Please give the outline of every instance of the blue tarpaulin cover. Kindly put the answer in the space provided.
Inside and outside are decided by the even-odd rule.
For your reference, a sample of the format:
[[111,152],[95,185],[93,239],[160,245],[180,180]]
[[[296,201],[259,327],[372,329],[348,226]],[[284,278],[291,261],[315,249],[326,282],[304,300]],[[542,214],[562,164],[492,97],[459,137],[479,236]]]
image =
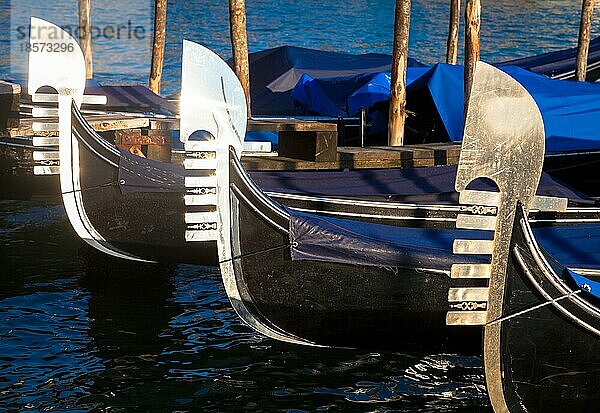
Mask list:
[[[321,216],[290,210],[290,241],[292,246],[291,253],[293,260],[308,260],[366,265],[412,268],[427,268],[449,271],[453,262],[489,262],[489,257],[473,256],[457,256],[452,253],[452,243],[455,238],[472,239],[491,239],[492,231],[399,227]],[[534,233],[540,245],[562,264],[573,267],[600,268],[600,224],[580,224],[575,225],[534,228]]]
[[[305,108],[294,103],[291,92],[302,76],[306,75],[313,79],[340,78],[359,75],[382,77],[391,70],[392,55],[375,53],[359,54],[352,54],[290,46],[282,46],[249,54],[250,85],[252,113],[256,115],[276,115],[283,116],[307,114]],[[574,72],[576,52],[575,48],[566,49],[513,60],[503,63],[524,68],[532,72],[548,76],[553,76],[558,73]],[[600,59],[600,37],[591,41],[589,51],[589,61],[592,65]],[[372,86],[367,86],[367,94],[383,92],[377,89],[382,79],[372,79]],[[363,94],[355,89],[359,98],[355,105],[350,98],[351,112],[356,112],[364,102],[358,95]],[[411,67],[423,67],[424,65],[410,57],[407,64]],[[385,93],[389,94],[389,85]]]
[[[600,84],[555,80],[536,74],[515,66],[500,66],[500,69],[513,77],[526,88],[533,97],[540,109],[544,122],[548,152],[556,152],[590,150],[600,149]],[[370,73],[372,74],[315,79],[308,75],[302,76],[291,95],[303,106],[309,110],[327,116],[355,116],[361,108],[368,108],[379,102],[384,102],[389,99],[390,77],[389,73]],[[458,143],[462,138],[464,113],[462,103],[464,99],[463,82],[463,67],[441,63],[429,68],[417,67],[409,67],[407,75],[407,99],[409,104],[413,93],[427,89],[430,94],[450,140]]]
[[[359,54],[351,54],[311,49],[293,46],[283,46],[249,54],[250,85],[252,113],[256,115],[306,115],[306,109],[295,103],[291,96],[291,92],[301,77],[305,74],[314,78],[334,78],[385,72],[389,72],[391,67],[391,55],[375,53]],[[409,59],[408,66],[424,66],[413,59]]]

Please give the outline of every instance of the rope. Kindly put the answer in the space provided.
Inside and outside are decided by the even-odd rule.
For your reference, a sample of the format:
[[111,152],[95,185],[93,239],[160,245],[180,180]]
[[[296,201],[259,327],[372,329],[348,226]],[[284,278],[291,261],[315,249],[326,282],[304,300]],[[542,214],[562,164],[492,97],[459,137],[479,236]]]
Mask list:
[[274,251],[292,246],[293,246],[297,243],[287,243],[281,245],[261,250],[235,256],[229,259],[221,261],[219,261],[219,264],[237,260],[251,256],[260,254],[268,252]]
[[117,184],[116,180],[112,182],[106,183],[81,189],[77,190],[67,191],[61,192],[61,194],[70,194],[78,192],[84,193],[83,192],[100,188],[103,188],[115,185],[117,185]]
[[575,295],[581,293],[581,289],[577,291],[574,291],[546,302],[542,303],[515,313],[486,323],[486,326],[497,324],[528,313],[538,309],[557,302]]

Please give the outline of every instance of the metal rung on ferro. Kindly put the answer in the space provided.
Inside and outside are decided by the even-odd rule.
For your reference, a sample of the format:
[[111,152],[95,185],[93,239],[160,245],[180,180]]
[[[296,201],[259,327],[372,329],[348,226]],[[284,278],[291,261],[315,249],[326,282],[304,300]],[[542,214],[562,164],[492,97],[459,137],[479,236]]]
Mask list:
[[45,147],[54,146],[58,146],[59,144],[59,138],[57,137],[44,137],[34,136],[33,139],[33,145],[36,146],[41,146]]
[[56,175],[60,173],[60,167],[58,166],[45,166],[38,165],[34,166],[34,175]]
[[34,151],[33,153],[33,157],[34,161],[59,160],[60,152],[58,151]]
[[453,254],[492,254],[494,246],[493,240],[475,240],[455,239],[453,245]]
[[456,229],[465,229],[488,230],[494,230],[496,225],[497,220],[495,216],[478,215],[458,214],[456,222]]
[[468,278],[485,279],[489,279],[491,275],[491,264],[453,264],[451,268],[451,278],[457,279]]

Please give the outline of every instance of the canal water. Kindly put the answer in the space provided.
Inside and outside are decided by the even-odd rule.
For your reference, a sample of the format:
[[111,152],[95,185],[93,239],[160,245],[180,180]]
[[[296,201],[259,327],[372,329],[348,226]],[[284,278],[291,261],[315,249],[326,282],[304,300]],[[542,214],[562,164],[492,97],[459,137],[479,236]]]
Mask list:
[[[311,349],[276,342],[255,333],[239,321],[225,297],[217,268],[182,265],[173,267],[142,266],[113,261],[84,247],[72,233],[61,206],[51,202],[0,201],[0,411],[95,411],[118,412],[224,411],[459,412],[491,411],[484,388],[481,358],[450,354],[430,354]],[[287,44],[350,52],[387,52],[391,50],[394,1],[354,0],[343,2],[324,0],[247,0],[249,39],[251,51]],[[482,57],[491,62],[573,46],[577,36],[579,1],[501,1],[484,2]],[[169,1],[167,48],[163,90],[166,95],[179,90],[181,38],[185,37],[205,44],[226,57],[230,56],[226,1]],[[410,41],[411,56],[430,64],[444,58],[448,1],[413,0],[413,17]],[[95,61],[97,79],[103,82],[145,82],[149,58],[148,49],[114,51],[100,46]],[[130,9],[141,11],[149,5],[147,0],[129,0]],[[110,10],[110,1],[92,0],[96,10]],[[0,10],[5,18],[11,4],[0,2]],[[600,22],[596,16],[594,32],[598,34]],[[0,39],[3,48],[7,47],[6,39]]]

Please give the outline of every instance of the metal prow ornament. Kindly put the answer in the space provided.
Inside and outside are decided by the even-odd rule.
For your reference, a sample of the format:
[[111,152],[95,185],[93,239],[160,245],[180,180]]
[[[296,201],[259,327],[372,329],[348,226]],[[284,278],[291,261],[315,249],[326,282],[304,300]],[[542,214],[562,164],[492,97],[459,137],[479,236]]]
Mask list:
[[[466,117],[462,147],[455,184],[455,188],[460,194],[460,203],[471,205],[469,211],[475,211],[473,215],[460,214],[457,219],[457,228],[493,231],[493,240],[454,240],[454,250],[455,254],[480,254],[491,255],[491,264],[454,264],[450,275],[453,279],[468,278],[479,280],[481,287],[451,288],[449,294],[450,310],[447,315],[447,325],[484,325],[484,362],[487,388],[494,410],[500,412],[508,412],[502,389],[499,337],[501,323],[495,321],[502,317],[505,279],[514,218],[517,205],[521,204],[528,211],[533,207],[544,210],[565,210],[567,205],[567,199],[534,196],[541,176],[545,149],[545,134],[542,116],[536,103],[524,87],[511,77],[497,68],[482,62],[477,62]],[[489,192],[468,190],[467,185],[479,178],[489,178],[498,186],[498,192]],[[477,213],[490,208],[495,211],[495,215]]]
[[[81,191],[79,159],[79,144],[72,132],[71,108],[73,104],[79,107],[83,102],[97,104],[106,103],[106,97],[84,97],[86,73],[84,56],[76,40],[68,33],[56,25],[38,18],[31,18],[30,47],[28,77],[28,91],[34,102],[58,102],[58,109],[37,109],[35,115],[43,115],[58,116],[58,123],[34,123],[34,130],[54,131],[58,130],[58,138],[53,137],[34,140],[35,146],[58,146],[58,157],[55,151],[37,151],[34,157],[38,160],[58,160],[59,166],[38,168],[35,172],[42,174],[60,174],[60,181],[62,198],[70,223],[80,238],[99,251],[120,258],[138,261],[146,261],[132,255],[124,253],[110,245],[96,230],[88,218],[82,200]],[[50,86],[56,90],[58,94],[38,94],[37,91],[43,86]],[[53,49],[57,43],[60,47],[60,53]],[[33,47],[37,43],[45,45]]]

